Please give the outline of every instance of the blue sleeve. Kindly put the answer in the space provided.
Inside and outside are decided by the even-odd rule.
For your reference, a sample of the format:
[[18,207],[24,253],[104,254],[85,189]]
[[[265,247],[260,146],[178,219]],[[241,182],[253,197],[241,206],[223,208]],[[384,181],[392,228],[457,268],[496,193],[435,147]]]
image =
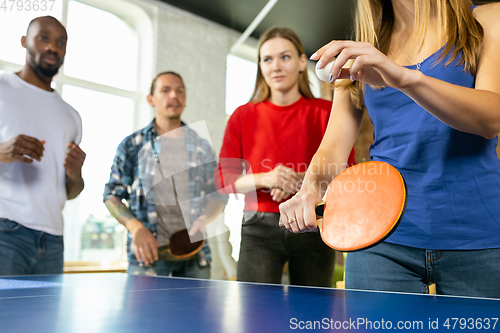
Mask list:
[[129,199],[129,194],[128,189],[132,184],[134,178],[133,171],[133,161],[130,152],[133,148],[131,139],[128,137],[122,141],[118,147],[111,169],[109,181],[105,185],[103,197],[104,202],[112,196],[127,200]]

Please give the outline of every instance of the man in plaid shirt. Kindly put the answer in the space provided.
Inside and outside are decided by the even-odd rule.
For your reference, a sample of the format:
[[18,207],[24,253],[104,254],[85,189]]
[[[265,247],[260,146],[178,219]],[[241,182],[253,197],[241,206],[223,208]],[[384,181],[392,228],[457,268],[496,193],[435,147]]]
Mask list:
[[[127,246],[129,261],[128,274],[161,275],[206,278],[210,278],[210,251],[206,242],[198,253],[182,260],[168,255],[159,255],[157,247],[166,245],[174,232],[188,228],[191,238],[199,232],[205,234],[205,226],[220,215],[227,201],[227,197],[222,196],[216,191],[214,181],[214,169],[218,165],[211,145],[180,119],[185,106],[186,98],[185,86],[179,74],[172,72],[164,72],[157,75],[152,83],[148,101],[155,109],[156,117],[149,125],[124,139],[118,147],[109,179],[104,192],[104,201],[111,214],[129,230]],[[123,204],[122,200],[126,200],[128,205]]]

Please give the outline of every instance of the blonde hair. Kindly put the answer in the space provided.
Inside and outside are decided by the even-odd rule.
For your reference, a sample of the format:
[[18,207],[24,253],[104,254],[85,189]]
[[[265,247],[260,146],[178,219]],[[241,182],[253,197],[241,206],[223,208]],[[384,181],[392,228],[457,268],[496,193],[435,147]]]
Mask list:
[[[414,31],[413,41],[421,48],[424,42],[424,37],[427,31],[432,13],[436,13],[438,31],[437,35],[442,37],[436,40],[439,46],[444,45],[438,61],[442,61],[450,51],[451,56],[444,66],[449,65],[457,59],[457,65],[463,65],[465,70],[475,75],[483,37],[483,29],[473,16],[471,8],[472,4],[471,0],[415,0],[415,27],[419,27]],[[388,0],[358,0],[356,5],[355,22],[355,40],[361,42],[367,42],[373,45],[383,53],[387,55],[389,50],[395,21],[392,2]],[[359,109],[364,108],[363,97],[363,84],[357,82],[340,82],[337,86],[349,90],[354,104]]]
[[[273,27],[267,30],[261,37],[258,44],[258,65],[255,86],[254,91],[250,100],[251,102],[258,103],[267,100],[270,96],[270,89],[263,76],[260,65],[261,59],[260,54],[261,46],[268,40],[279,37],[289,40],[295,47],[299,56],[305,54],[304,49],[298,37],[294,31],[288,28]],[[313,99],[314,97],[310,89],[307,71],[307,69],[300,73],[298,81],[299,85],[299,91],[305,98]]]

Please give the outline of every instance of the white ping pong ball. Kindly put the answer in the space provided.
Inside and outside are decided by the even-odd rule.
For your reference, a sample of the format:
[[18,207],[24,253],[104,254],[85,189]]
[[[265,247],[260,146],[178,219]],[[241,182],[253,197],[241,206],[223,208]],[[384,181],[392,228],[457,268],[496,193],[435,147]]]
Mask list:
[[328,62],[324,68],[320,69],[318,68],[320,64],[319,60],[315,66],[315,70],[316,74],[320,80],[327,82],[331,82],[329,81],[329,77],[331,73],[332,67],[335,61],[335,59],[334,59],[329,62]]

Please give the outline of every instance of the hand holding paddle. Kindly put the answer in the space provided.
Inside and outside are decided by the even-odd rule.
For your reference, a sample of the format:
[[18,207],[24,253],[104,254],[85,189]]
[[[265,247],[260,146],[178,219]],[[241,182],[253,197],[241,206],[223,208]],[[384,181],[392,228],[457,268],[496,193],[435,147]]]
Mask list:
[[280,226],[296,233],[320,229],[323,241],[329,246],[337,250],[346,252],[362,250],[373,246],[385,240],[395,229],[399,223],[405,211],[407,198],[406,184],[400,173],[392,166],[384,162],[373,161],[358,164],[344,170],[329,184],[324,205],[312,203],[314,196],[306,194],[295,197],[280,206],[281,216]]

